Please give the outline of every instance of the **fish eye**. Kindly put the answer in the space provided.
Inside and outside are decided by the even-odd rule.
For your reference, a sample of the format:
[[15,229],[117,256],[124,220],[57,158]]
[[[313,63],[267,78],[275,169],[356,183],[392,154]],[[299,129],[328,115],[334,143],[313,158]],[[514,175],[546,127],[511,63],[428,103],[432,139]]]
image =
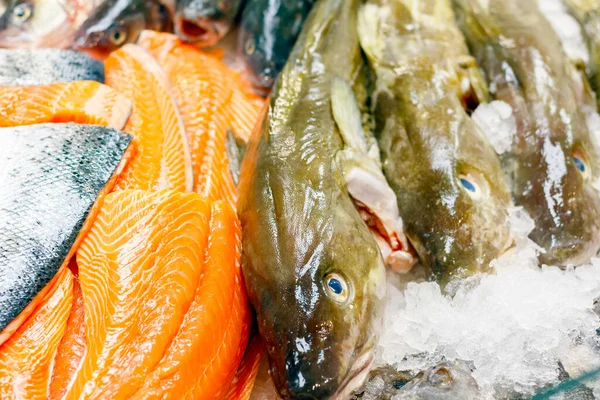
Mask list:
[[255,43],[253,38],[251,35],[246,41],[244,45],[244,50],[247,56],[248,55],[252,55],[255,51]]
[[461,186],[469,196],[475,199],[479,199],[482,195],[482,191],[480,187],[472,175],[462,174],[459,177],[459,181]]
[[589,177],[591,172],[589,167],[582,153],[578,151],[574,151],[573,156],[573,162],[578,171],[580,172],[584,179],[590,178]]
[[114,28],[110,33],[110,40],[114,45],[119,46],[123,44],[126,41],[127,37],[127,33],[121,28]]
[[350,296],[350,291],[346,280],[343,276],[338,273],[330,273],[325,276],[324,281],[325,291],[330,298],[336,302],[341,304],[345,304],[348,300]]
[[453,380],[452,376],[449,370],[445,367],[441,367],[431,375],[429,379],[430,384],[435,387],[442,387],[447,386],[451,384]]
[[30,18],[33,13],[33,10],[31,5],[27,3],[21,3],[14,8],[12,14],[12,20],[16,23],[21,24],[25,22]]
[[227,0],[219,0],[218,5],[219,10],[223,11],[224,12],[228,10],[229,8],[229,4]]

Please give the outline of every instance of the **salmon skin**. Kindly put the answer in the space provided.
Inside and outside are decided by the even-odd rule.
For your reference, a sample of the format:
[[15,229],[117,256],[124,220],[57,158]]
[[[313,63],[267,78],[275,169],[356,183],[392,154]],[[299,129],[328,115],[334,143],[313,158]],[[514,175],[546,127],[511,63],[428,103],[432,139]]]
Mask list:
[[0,49],[0,85],[9,86],[19,86],[42,85],[58,82],[66,82],[80,80],[93,80],[104,84],[104,67],[101,62],[93,59],[86,55],[73,51],[54,49],[39,49],[35,50],[21,49]]
[[0,331],[19,315],[34,298],[53,278],[69,253],[96,199],[117,168],[131,141],[131,136],[109,128],[90,125],[66,124],[41,124],[22,127],[0,129],[0,204]]

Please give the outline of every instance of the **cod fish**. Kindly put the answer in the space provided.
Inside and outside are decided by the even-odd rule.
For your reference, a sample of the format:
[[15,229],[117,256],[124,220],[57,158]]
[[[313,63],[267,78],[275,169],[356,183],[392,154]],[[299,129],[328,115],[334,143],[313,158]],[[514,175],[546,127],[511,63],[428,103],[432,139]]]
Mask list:
[[102,63],[80,53],[73,51],[54,49],[38,49],[34,50],[20,49],[13,50],[7,49],[0,49],[0,86],[21,86],[46,85],[58,82],[67,82],[79,80],[91,80],[104,83],[104,67]]
[[360,9],[358,29],[361,43],[376,77],[372,98],[376,135],[381,149],[384,173],[396,193],[406,235],[416,250],[422,263],[442,284],[453,278],[487,270],[489,263],[511,245],[512,241],[507,220],[507,209],[511,204],[510,193],[497,154],[465,110],[487,97],[487,89],[475,62],[469,55],[464,39],[455,24],[449,0],[370,0]]
[[243,0],[176,0],[175,25],[175,33],[184,41],[204,46],[213,46],[230,30],[242,5]]
[[0,186],[2,190],[0,197],[0,308],[0,331],[6,328],[28,305],[53,278],[70,253],[93,205],[117,169],[131,141],[131,136],[109,128],[90,125],[64,124],[42,124],[29,126],[0,129]]
[[[600,0],[562,0],[567,6],[569,12],[579,23],[583,29],[584,34],[590,54],[590,60],[588,68],[588,73],[592,86],[597,94],[600,89]],[[600,107],[600,98],[597,98],[597,106]]]
[[97,7],[75,34],[74,49],[88,53],[96,58],[103,59],[111,52],[125,44],[135,42],[143,29],[150,29],[156,31],[172,31],[172,17],[167,7],[157,0],[108,0]]
[[243,229],[242,265],[249,298],[257,313],[258,326],[267,348],[271,375],[280,394],[285,398],[343,398],[362,383],[371,365],[381,329],[385,290],[385,270],[384,261],[372,232],[363,219],[373,223],[376,233],[394,251],[386,256],[386,262],[408,268],[412,261],[403,237],[395,198],[374,158],[370,156],[357,102],[352,88],[352,84],[362,84],[361,75],[364,69],[356,28],[359,0],[322,0],[314,6],[289,59],[276,83],[269,103],[251,139],[244,157],[240,179],[238,210]]
[[305,19],[314,3],[314,0],[256,0],[244,9],[241,19],[241,27],[239,35],[239,53],[243,59],[246,73],[249,79],[259,92],[266,94],[273,85],[275,79],[284,66],[302,28]]
[[4,0],[5,7],[0,17],[0,48],[66,48],[70,47],[74,38],[73,34],[93,10],[100,4],[102,0]]
[[489,2],[482,0],[454,0],[458,19],[473,53],[486,73],[494,100],[503,101],[512,107],[516,128],[510,149],[502,155],[502,163],[511,185],[512,194],[516,204],[523,207],[537,224],[529,237],[545,250],[539,260],[545,264],[562,266],[587,262],[600,249],[600,199],[592,184],[600,175],[600,160],[585,119],[575,87],[574,66],[563,52],[559,39],[534,2],[507,0]]

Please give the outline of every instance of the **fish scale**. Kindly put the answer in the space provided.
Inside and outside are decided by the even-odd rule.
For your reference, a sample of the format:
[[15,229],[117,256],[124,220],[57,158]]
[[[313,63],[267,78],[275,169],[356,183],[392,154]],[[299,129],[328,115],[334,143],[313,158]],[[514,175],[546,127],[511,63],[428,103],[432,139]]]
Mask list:
[[34,298],[52,279],[69,253],[95,201],[117,168],[131,140],[130,135],[108,128],[88,125],[66,124],[41,124],[32,126],[0,129],[0,142],[3,150],[0,154],[0,264],[0,274],[3,278],[0,283],[0,329],[5,328]]
[[7,86],[19,86],[44,85],[59,82],[68,82],[78,80],[91,80],[104,83],[104,66],[101,62],[94,60],[83,54],[73,51],[54,49],[39,49],[35,50],[19,49],[12,50],[8,49],[0,49],[0,85]]

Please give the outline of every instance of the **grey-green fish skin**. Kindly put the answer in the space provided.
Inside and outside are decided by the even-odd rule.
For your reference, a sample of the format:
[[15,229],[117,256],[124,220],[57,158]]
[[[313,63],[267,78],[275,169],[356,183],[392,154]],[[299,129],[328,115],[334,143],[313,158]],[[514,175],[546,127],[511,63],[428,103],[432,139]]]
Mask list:
[[[583,29],[583,32],[590,55],[590,60],[588,68],[588,73],[590,81],[594,90],[598,95],[600,88],[600,0],[563,0],[567,6],[570,14],[577,20]],[[600,110],[600,97],[597,96],[597,106]]]
[[240,30],[238,42],[239,48],[238,52],[243,60],[246,72],[249,79],[259,92],[267,93],[273,85],[277,76],[284,66],[300,32],[306,18],[315,0],[255,0],[243,10],[240,25]]
[[[356,16],[359,0],[320,0],[312,10],[289,60],[276,83],[259,130],[253,135],[245,155],[240,178],[239,216],[242,224],[242,267],[250,301],[256,311],[259,329],[267,348],[271,375],[281,396],[287,399],[335,398],[358,386],[368,371],[382,325],[385,296],[385,269],[379,248],[348,194],[343,169],[336,156],[342,151],[342,137],[332,114],[331,86],[334,76],[343,79],[351,84],[362,69],[363,62],[356,33]],[[332,272],[349,286],[349,298],[336,298],[326,284]]]
[[[600,199],[592,182],[600,176],[600,160],[574,87],[574,66],[563,52],[560,41],[549,24],[534,3],[512,0],[487,2],[478,0],[454,0],[456,12],[471,49],[485,72],[494,98],[508,103],[513,109],[517,130],[511,150],[503,156],[503,165],[511,183],[511,189],[516,204],[524,207],[537,224],[529,237],[545,250],[539,260],[546,264],[562,266],[587,262],[600,249]],[[583,162],[583,173],[576,164],[576,159]]]
[[45,85],[57,82],[67,82],[81,80],[92,80],[104,83],[105,78],[104,71],[104,66],[102,62],[95,60],[84,54],[74,51],[54,49],[0,49],[0,85],[7,86],[22,86]]
[[431,276],[443,284],[454,278],[488,270],[490,262],[511,246],[507,209],[512,204],[508,187],[497,155],[465,110],[487,97],[487,88],[474,61],[469,55],[464,39],[455,24],[449,0],[369,0],[360,10],[359,33],[362,46],[367,55],[376,80],[372,95],[375,130],[381,152],[385,176],[396,194],[405,232]]
[[114,173],[132,138],[127,134],[102,126],[70,124],[42,124],[0,129],[0,244],[0,332],[8,325],[54,277],[70,250],[86,218],[98,195]]
[[142,30],[147,29],[161,32],[172,31],[172,17],[167,7],[157,0],[107,0],[95,9],[77,31],[75,35],[74,48],[101,57],[105,57],[111,52],[116,50],[125,44],[135,42]]
[[176,0],[175,25],[175,32],[182,40],[202,46],[213,46],[231,29],[240,10],[243,4],[243,0]]

